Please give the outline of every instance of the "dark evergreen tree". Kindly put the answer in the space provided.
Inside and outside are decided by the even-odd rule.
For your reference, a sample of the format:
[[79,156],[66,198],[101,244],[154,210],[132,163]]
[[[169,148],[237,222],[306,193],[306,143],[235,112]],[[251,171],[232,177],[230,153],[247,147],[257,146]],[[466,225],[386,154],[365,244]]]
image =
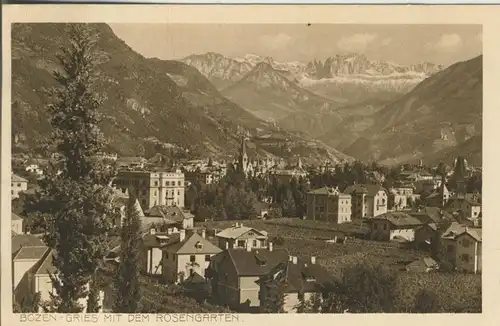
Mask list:
[[264,298],[262,298],[261,308],[261,312],[266,313],[284,313],[284,309],[285,293],[284,289],[286,284],[281,280],[277,279],[267,279],[264,284],[266,290],[265,291],[266,294]]
[[296,207],[294,198],[290,189],[287,189],[282,200],[282,212],[283,216],[288,217],[295,217],[296,215]]
[[99,109],[103,100],[96,91],[98,80],[95,71],[97,57],[94,48],[97,36],[93,29],[86,24],[69,24],[68,29],[68,43],[62,49],[62,53],[58,57],[62,69],[53,73],[58,86],[51,91],[52,103],[49,108],[53,133],[50,148],[58,152],[58,158],[52,162],[44,179],[39,182],[40,190],[29,199],[30,211],[37,211],[38,224],[45,232],[45,243],[55,251],[53,261],[56,271],[51,277],[55,291],[47,308],[51,311],[63,313],[77,313],[83,310],[78,300],[88,297],[88,287],[106,250],[106,233],[111,229],[113,212],[111,206],[112,190],[109,186],[114,170],[106,167],[95,158],[97,153],[103,150],[104,140],[98,126],[100,119]]
[[140,311],[138,305],[141,297],[139,280],[140,274],[140,257],[142,237],[141,234],[141,223],[136,204],[136,198],[132,190],[126,210],[126,215],[121,230],[120,262],[117,276],[114,283],[115,299],[113,306],[113,311],[117,313],[134,313]]

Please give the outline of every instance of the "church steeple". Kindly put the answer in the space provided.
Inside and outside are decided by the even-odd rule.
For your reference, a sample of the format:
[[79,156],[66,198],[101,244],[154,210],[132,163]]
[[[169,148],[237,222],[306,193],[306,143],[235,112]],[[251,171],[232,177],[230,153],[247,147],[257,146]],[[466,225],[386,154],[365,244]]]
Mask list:
[[248,157],[246,151],[246,143],[245,138],[243,135],[241,139],[241,144],[239,156],[238,161],[238,168],[240,172],[247,172],[248,162]]

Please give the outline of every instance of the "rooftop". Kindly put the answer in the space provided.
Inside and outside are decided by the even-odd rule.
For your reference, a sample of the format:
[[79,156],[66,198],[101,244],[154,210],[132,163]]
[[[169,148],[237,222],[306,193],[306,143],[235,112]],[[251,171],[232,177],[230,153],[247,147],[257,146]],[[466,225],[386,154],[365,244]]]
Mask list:
[[321,195],[344,196],[350,196],[350,194],[348,193],[341,193],[338,188],[326,187],[327,186],[319,188],[309,191],[308,194]]
[[46,246],[27,246],[25,247],[21,247],[19,251],[17,253],[14,258],[14,260],[38,260],[42,258],[49,248]]
[[41,239],[33,235],[29,234],[16,234],[12,236],[11,241],[12,245],[11,246],[12,254],[14,254],[23,247],[32,247],[45,246],[45,245]]
[[192,216],[189,212],[183,210],[177,206],[172,206],[158,205],[153,207],[146,212],[146,215],[152,217],[159,217],[176,222],[182,222],[183,220]]
[[206,239],[201,236],[197,233],[193,233],[191,236],[186,235],[185,241],[178,242],[181,239],[177,238],[177,242],[172,241],[168,244],[162,249],[179,254],[219,254],[222,250],[216,246]]
[[314,264],[308,260],[297,259],[295,265],[290,259],[284,264],[280,265],[277,269],[282,269],[284,273],[284,278],[287,285],[287,292],[319,292],[324,284],[333,283],[336,279],[322,266],[315,262]]
[[390,222],[392,224],[397,227],[406,226],[418,226],[424,224],[418,219],[404,212],[398,211],[394,211],[396,212],[388,212],[381,215],[379,215],[368,220],[368,222],[371,220],[386,220]]
[[370,184],[356,184],[354,185],[348,186],[344,193],[351,194],[354,192],[357,193],[366,193],[366,195],[372,197],[376,195],[379,191],[385,191],[385,190],[382,186],[378,185]]
[[281,263],[285,263],[288,259],[288,253],[286,249],[275,249],[271,251],[264,249],[253,249],[250,251],[239,249],[229,249],[221,253],[232,261],[239,276],[263,276],[269,274],[271,270]]
[[15,182],[17,183],[22,182],[27,183],[28,181],[28,180],[24,178],[13,173],[11,175],[11,182]]
[[235,239],[246,233],[250,231],[253,231],[257,233],[263,237],[267,237],[268,233],[265,231],[258,230],[254,228],[249,227],[236,223],[238,224],[232,227],[228,228],[227,228],[216,234],[217,237],[229,239]]

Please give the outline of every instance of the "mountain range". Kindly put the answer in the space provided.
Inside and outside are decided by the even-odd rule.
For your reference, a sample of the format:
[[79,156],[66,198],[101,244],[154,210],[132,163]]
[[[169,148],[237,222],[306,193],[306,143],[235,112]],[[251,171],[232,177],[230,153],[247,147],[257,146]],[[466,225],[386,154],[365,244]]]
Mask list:
[[[136,52],[114,34],[107,24],[90,24],[100,36],[97,45],[100,57],[99,72],[100,76],[99,89],[105,96],[102,111],[104,117],[101,127],[108,141],[107,150],[116,152],[120,155],[133,155],[150,156],[157,152],[173,152],[194,156],[232,156],[237,152],[242,134],[250,138],[249,151],[259,155],[302,156],[308,159],[340,161],[352,159],[323,143],[279,128],[273,124],[260,119],[221,94],[217,88],[195,68],[179,61],[146,58]],[[54,86],[53,71],[59,69],[56,58],[61,45],[65,44],[65,24],[14,24],[12,28],[12,118],[13,152],[34,152],[46,143],[51,130],[50,118],[46,109],[48,103],[45,90]],[[260,142],[261,137],[273,138],[274,142]],[[252,138],[260,140],[253,143]]]

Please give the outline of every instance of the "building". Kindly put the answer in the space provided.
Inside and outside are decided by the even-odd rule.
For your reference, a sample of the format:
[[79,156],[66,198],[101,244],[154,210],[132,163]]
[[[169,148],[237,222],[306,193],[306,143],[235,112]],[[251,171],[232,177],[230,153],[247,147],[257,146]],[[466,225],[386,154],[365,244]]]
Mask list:
[[181,208],[177,206],[162,206],[158,205],[153,207],[146,211],[146,216],[143,220],[148,224],[154,223],[157,226],[162,226],[166,228],[170,227],[180,229],[189,229],[193,228],[194,224],[194,216],[188,211]]
[[375,240],[388,241],[394,240],[408,242],[413,241],[415,237],[415,230],[424,224],[416,218],[404,212],[388,212],[386,213],[375,217],[368,220],[367,221],[370,227],[370,232],[371,238]]
[[254,228],[243,226],[243,223],[236,223],[233,227],[227,228],[219,232],[215,235],[218,241],[219,247],[223,249],[244,249],[250,246],[250,248],[266,248],[268,244],[268,233],[265,231],[258,230]]
[[407,213],[416,218],[420,220],[423,224],[434,223],[438,224],[450,221],[454,221],[453,215],[443,209],[439,207],[429,207],[418,207],[411,210],[407,212]]
[[[175,228],[169,228],[164,231],[158,231],[155,227],[151,227],[147,233],[143,235],[143,242],[142,253],[143,257],[146,257],[143,268],[147,274],[152,275],[163,275],[162,266],[162,260],[163,256],[162,249],[168,244],[177,241],[180,236],[179,234],[179,230]],[[185,236],[185,230],[184,233]]]
[[252,249],[248,246],[246,250],[236,249],[227,249],[212,258],[210,267],[211,271],[212,293],[214,297],[218,298],[221,303],[229,306],[238,311],[247,312],[258,312],[260,309],[260,287],[259,280],[264,276],[268,275],[279,263],[285,263],[288,259],[288,252],[284,249],[274,249],[271,242],[268,249]]
[[28,188],[28,180],[25,179],[15,174],[11,174],[11,197],[12,199],[19,198],[19,193],[27,190]]
[[302,299],[305,301],[311,300],[315,294],[320,296],[326,285],[335,283],[336,279],[322,266],[316,263],[316,257],[312,257],[308,260],[299,259],[295,256],[289,256],[288,261],[279,264],[271,270],[269,274],[263,277],[259,280],[260,288],[260,293],[261,310],[268,294],[269,286],[269,282],[276,282],[285,284],[284,292],[285,296],[284,300],[283,309],[285,313],[297,313],[297,307]]
[[454,222],[444,231],[440,238],[441,242],[441,250],[445,255],[448,261],[456,270],[474,273],[482,272],[482,228],[477,228],[469,227],[463,224]]
[[336,188],[324,187],[307,192],[307,218],[311,220],[318,220],[331,221],[335,223],[343,223],[351,221],[351,210],[352,208],[351,195],[342,193]]
[[195,232],[187,236],[185,230],[180,230],[176,237],[162,248],[162,271],[163,279],[168,282],[175,283],[183,282],[187,279],[195,276],[205,278],[207,269],[213,256],[223,251],[206,239],[206,233],[203,229],[201,235]]
[[23,218],[13,212],[11,212],[11,226],[12,232],[14,232],[16,234],[22,234],[24,233],[23,222]]
[[351,211],[353,219],[367,218],[371,218],[386,213],[388,209],[388,195],[386,190],[379,185],[365,184],[356,184],[348,187],[344,192],[351,195],[351,199],[352,207]]
[[245,137],[241,137],[241,143],[240,150],[238,154],[237,165],[236,170],[247,175],[251,172],[252,168],[252,166],[250,163],[246,150],[246,142]]
[[[26,246],[19,249],[13,259],[13,277],[14,297],[17,302],[22,302],[23,299],[29,296],[33,296],[37,293],[40,293],[40,302],[51,300],[50,294],[56,291],[50,276],[54,274],[56,270],[53,264],[54,251],[46,246]],[[84,308],[84,312],[87,305],[87,298],[82,298],[78,301]],[[104,293],[100,291],[99,300],[99,304],[102,308]],[[41,306],[39,311],[42,312]]]
[[401,183],[389,189],[388,194],[388,199],[389,203],[388,207],[389,209],[400,210],[410,207],[415,198],[418,198],[419,196],[414,194],[413,185],[409,184]]
[[176,206],[184,208],[184,174],[178,170],[175,172],[163,172],[141,171],[120,171],[115,179],[113,183],[115,187],[125,193],[131,186],[137,190],[137,196],[143,209],[147,210],[157,205]]
[[461,217],[465,218],[478,219],[481,213],[481,204],[477,196],[471,195],[466,195],[462,197],[451,197],[448,201],[446,206],[449,211],[454,212],[460,211],[463,216]]
[[118,168],[129,169],[144,169],[147,162],[146,158],[140,157],[120,157],[116,159],[117,165]]

